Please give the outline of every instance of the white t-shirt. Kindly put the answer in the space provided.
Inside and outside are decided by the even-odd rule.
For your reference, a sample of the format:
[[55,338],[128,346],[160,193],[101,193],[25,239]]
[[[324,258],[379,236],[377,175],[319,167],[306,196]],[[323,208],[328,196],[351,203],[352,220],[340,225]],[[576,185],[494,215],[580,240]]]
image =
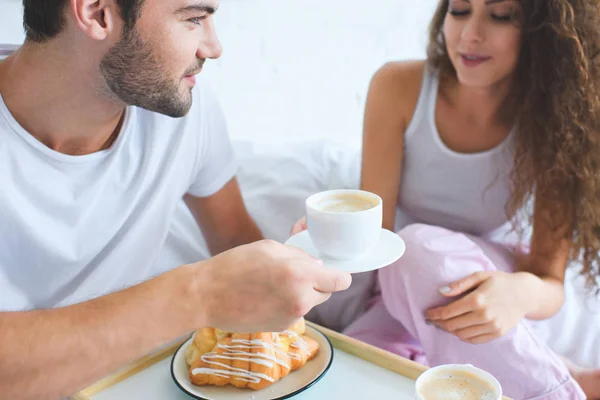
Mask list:
[[12,311],[57,307],[75,303],[116,291],[148,279],[162,272],[164,268],[158,262],[177,215],[182,216],[182,197],[187,193],[200,197],[212,196],[234,177],[237,168],[221,108],[205,83],[201,80],[193,93],[194,101],[190,112],[185,118],[175,119],[135,107],[127,107],[122,131],[110,149],[83,156],[70,156],[51,150],[25,131],[12,116],[0,95],[0,311]]

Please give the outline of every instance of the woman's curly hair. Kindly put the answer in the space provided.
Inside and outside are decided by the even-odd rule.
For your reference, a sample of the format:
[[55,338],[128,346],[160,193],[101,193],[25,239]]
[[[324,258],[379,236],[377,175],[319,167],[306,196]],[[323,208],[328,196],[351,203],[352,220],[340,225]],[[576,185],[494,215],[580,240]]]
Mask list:
[[[515,161],[512,175],[513,193],[506,207],[507,216],[514,221],[514,228],[523,235],[523,222],[533,224],[533,212],[521,213],[535,193],[536,203],[543,204],[542,213],[536,206],[535,214],[545,216],[546,222],[542,241],[545,252],[551,253],[558,240],[565,237],[571,241],[570,261],[579,260],[589,287],[599,290],[600,282],[600,27],[600,0],[525,0],[521,2],[523,14],[521,20],[522,42],[511,100],[515,100],[515,120],[519,129],[516,140]],[[430,27],[430,41],[428,49],[428,62],[444,76],[456,79],[456,72],[447,53],[443,32],[444,21],[449,7],[449,0],[441,0]]]

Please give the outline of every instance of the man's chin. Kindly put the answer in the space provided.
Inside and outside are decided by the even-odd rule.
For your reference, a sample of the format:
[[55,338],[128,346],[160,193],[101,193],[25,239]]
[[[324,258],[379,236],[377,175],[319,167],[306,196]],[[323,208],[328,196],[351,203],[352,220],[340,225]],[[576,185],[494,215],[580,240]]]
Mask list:
[[180,94],[177,98],[163,99],[163,101],[159,101],[154,104],[138,105],[140,107],[150,111],[165,115],[172,118],[181,118],[186,116],[190,112],[193,102],[192,89],[190,87],[183,92],[186,94]]
[[170,110],[168,110],[164,112],[158,112],[169,117],[174,118],[182,118],[188,115],[191,109],[191,102],[188,106]]
[[192,102],[184,104],[182,103],[174,105],[174,104],[167,105],[147,106],[148,107],[140,106],[140,107],[149,111],[164,115],[173,118],[180,118],[184,117],[189,113],[191,108]]

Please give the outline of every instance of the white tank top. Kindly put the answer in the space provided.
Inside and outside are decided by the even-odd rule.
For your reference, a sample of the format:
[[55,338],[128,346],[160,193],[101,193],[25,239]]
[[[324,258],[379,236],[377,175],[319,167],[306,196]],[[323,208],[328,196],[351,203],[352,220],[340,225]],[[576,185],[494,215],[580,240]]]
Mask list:
[[513,165],[513,145],[514,129],[502,143],[491,150],[471,154],[459,153],[449,149],[443,142],[436,127],[435,116],[439,84],[439,76],[436,70],[426,66],[418,102],[414,115],[404,135],[404,156],[396,222],[397,229],[412,223],[423,223],[440,226],[453,230],[481,236],[494,235],[500,228],[503,232],[508,228],[505,207],[510,195],[512,186],[509,176]]

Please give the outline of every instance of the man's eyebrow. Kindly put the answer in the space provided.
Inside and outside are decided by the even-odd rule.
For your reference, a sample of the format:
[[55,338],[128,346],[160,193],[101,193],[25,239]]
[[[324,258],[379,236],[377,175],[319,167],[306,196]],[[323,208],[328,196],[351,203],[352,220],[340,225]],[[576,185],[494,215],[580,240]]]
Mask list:
[[176,11],[176,14],[185,14],[195,12],[199,12],[203,13],[214,14],[217,10],[218,9],[210,5],[203,3],[197,3],[199,4],[194,4],[186,6],[181,8]]

